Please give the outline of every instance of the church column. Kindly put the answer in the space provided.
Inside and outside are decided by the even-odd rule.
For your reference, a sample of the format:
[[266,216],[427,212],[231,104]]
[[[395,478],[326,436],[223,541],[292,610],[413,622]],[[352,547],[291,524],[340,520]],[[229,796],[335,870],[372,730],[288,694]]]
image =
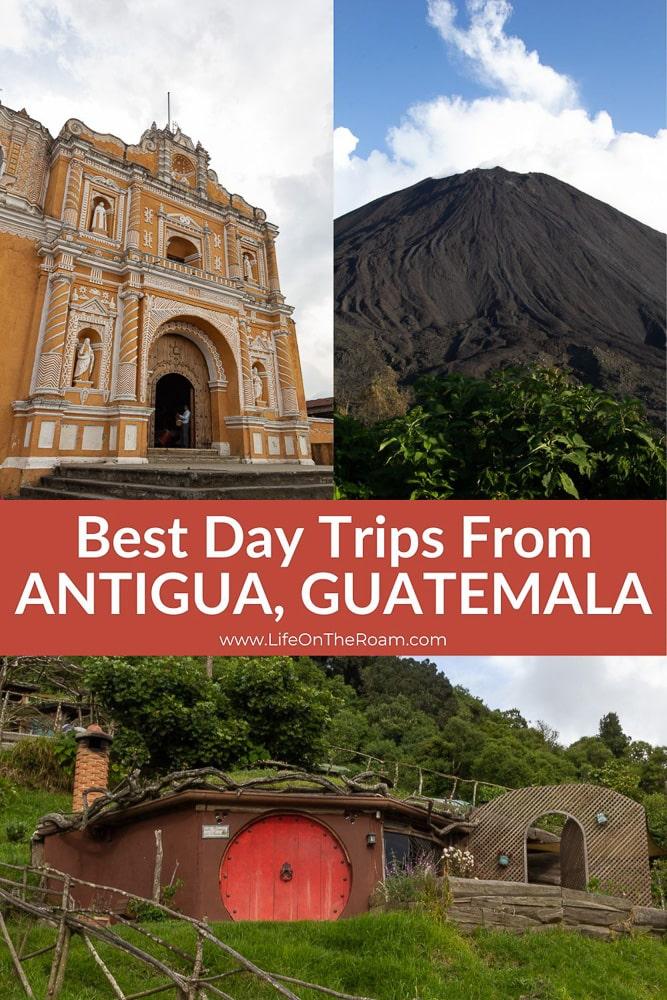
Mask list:
[[266,240],[266,251],[268,274],[268,285],[270,293],[280,293],[280,285],[274,236],[268,234]]
[[241,318],[239,322],[240,338],[241,370],[243,393],[243,399],[240,401],[242,409],[249,407],[254,407],[255,403],[254,387],[253,386],[249,352],[248,345],[248,339],[249,325],[246,319]]
[[70,163],[67,180],[63,218],[64,222],[66,226],[74,229],[78,229],[78,223],[83,172],[83,164],[80,159],[73,158]]
[[54,271],[50,279],[50,294],[38,369],[36,392],[41,394],[48,393],[59,394],[60,382],[71,287],[72,275]]
[[231,279],[241,281],[242,277],[241,266],[239,258],[238,233],[236,225],[231,223],[226,226],[226,240],[228,255],[229,276]]
[[210,236],[211,230],[205,222],[203,229],[202,236],[202,269],[208,272],[212,271],[211,261],[210,240]]
[[299,415],[298,399],[292,366],[289,343],[289,332],[286,328],[274,331],[280,388],[283,409],[284,415]]
[[141,184],[136,180],[131,183],[129,194],[129,210],[127,240],[127,244],[128,248],[139,249],[141,221]]
[[137,365],[138,353],[140,301],[143,297],[143,293],[133,288],[126,288],[119,294],[124,303],[119,354],[119,360],[116,384],[115,400],[135,401],[137,397]]

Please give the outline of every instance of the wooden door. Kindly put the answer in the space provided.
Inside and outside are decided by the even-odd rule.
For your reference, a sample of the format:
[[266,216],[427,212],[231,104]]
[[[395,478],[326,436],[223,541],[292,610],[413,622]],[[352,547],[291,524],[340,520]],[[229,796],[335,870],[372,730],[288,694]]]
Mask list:
[[238,834],[230,844],[223,858],[220,871],[220,889],[223,902],[233,920],[337,920],[349,899],[351,872],[341,845],[331,832],[320,823],[306,816],[286,814],[268,816],[253,823]]

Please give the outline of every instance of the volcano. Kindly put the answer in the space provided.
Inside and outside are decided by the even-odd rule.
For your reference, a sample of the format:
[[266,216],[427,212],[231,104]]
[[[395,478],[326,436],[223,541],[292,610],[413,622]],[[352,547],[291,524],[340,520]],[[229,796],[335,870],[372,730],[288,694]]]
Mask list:
[[498,168],[475,170],[442,179],[430,179],[378,199],[337,219],[335,229],[336,375],[338,394],[366,379],[388,364],[407,385],[419,375],[456,372],[479,377],[499,368],[519,364],[555,365],[570,370],[577,379],[617,395],[639,397],[653,421],[665,419],[665,236],[548,174],[517,173]]

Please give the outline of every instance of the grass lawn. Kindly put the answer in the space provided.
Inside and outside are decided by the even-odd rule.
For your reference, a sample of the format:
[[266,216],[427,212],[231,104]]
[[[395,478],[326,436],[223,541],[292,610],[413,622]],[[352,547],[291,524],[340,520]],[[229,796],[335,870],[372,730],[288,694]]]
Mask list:
[[[359,917],[332,924],[229,924],[217,927],[224,940],[264,968],[379,1000],[644,1000],[664,1000],[667,996],[667,948],[663,942],[641,938],[610,942],[592,941],[559,930],[519,937],[502,932],[481,932],[465,938],[452,926],[415,913],[394,913],[385,915]],[[105,982],[100,982],[96,966],[80,940],[73,939],[69,970],[61,1000],[98,1000],[113,995]],[[144,990],[160,981],[134,962],[101,946],[101,953],[127,992]],[[263,1000],[277,995],[246,977],[224,981],[224,988],[240,1000]],[[8,960],[6,949],[0,946],[0,995],[5,1000],[18,1000],[24,995]],[[192,951],[193,932],[175,923],[151,924],[152,929],[172,942]],[[40,956],[30,963],[30,975],[37,997],[44,996],[49,966],[48,956]],[[30,951],[52,941],[55,931],[41,927],[32,931],[29,941]],[[231,967],[221,955],[206,948],[205,957],[208,972],[222,971]]]
[[[244,923],[217,925],[217,933],[233,947],[265,969],[380,1000],[667,1000],[667,943],[637,937],[613,942],[589,940],[557,929],[544,933],[519,937],[503,932],[479,932],[471,937],[461,935],[455,927],[420,913],[399,913],[365,916],[337,922],[288,924]],[[69,796],[22,790],[7,797],[0,811],[0,860],[23,865],[28,859],[28,843],[9,843],[6,834],[7,824],[26,823],[28,838],[39,815],[68,808]],[[96,965],[80,939],[73,938],[69,970],[60,1000],[104,1000],[113,996],[109,985],[100,979]],[[101,945],[100,951],[126,992],[138,992],[162,982],[134,961]],[[237,1000],[263,1000],[277,995],[244,976],[223,981],[225,989]],[[192,930],[173,921],[147,924],[147,928],[192,953],[194,937]],[[0,999],[19,1000],[25,996],[0,941]],[[38,999],[45,995],[51,956],[43,955],[28,963],[29,975]],[[32,928],[25,951],[35,950],[53,941],[55,930],[41,926]],[[231,968],[221,953],[207,946],[204,959],[210,975]],[[180,962],[125,929],[135,943],[169,962]],[[15,918],[9,922],[15,942],[21,938],[21,928]],[[302,992],[310,1000],[317,994]]]

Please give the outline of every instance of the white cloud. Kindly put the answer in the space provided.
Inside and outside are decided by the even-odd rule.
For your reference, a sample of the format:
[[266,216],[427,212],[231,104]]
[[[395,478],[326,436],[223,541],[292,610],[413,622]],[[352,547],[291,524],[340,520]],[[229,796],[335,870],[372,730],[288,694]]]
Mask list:
[[432,658],[453,683],[463,685],[493,708],[506,709],[517,707],[532,723],[542,718],[560,732],[561,741],[568,744],[585,735],[595,735],[601,717],[608,712],[616,712],[626,733],[634,739],[646,740],[656,745],[667,745],[667,658],[663,657],[529,657],[436,657]]
[[465,31],[456,25],[456,6],[449,0],[428,0],[428,18],[451,48],[465,59],[477,77],[498,93],[471,101],[455,96],[443,96],[409,107],[403,120],[389,130],[386,140],[387,151],[374,150],[365,158],[354,153],[358,140],[348,128],[339,128],[334,135],[336,212],[342,214],[377,197],[431,176],[442,177],[479,167],[501,166],[518,172],[541,171],[565,181],[657,229],[667,229],[667,129],[654,136],[617,132],[606,110],[593,115],[582,106],[572,79],[541,63],[537,52],[528,52],[522,40],[507,35],[504,29],[512,7],[503,0],[469,0],[470,25]]
[[557,110],[574,105],[577,99],[576,86],[570,78],[541,63],[537,51],[528,52],[522,39],[504,34],[504,27],[512,12],[511,4],[502,0],[469,0],[470,25],[467,31],[456,27],[457,8],[451,0],[428,0],[428,20],[439,32],[445,41],[451,43],[469,60],[481,81],[505,92],[515,100],[534,100],[543,106]]
[[256,0],[249,6],[226,0],[95,0],[3,0],[0,51],[4,103],[16,108],[24,107],[55,134],[69,117],[80,118],[97,131],[108,132],[134,143],[155,118],[162,125],[166,119],[166,91],[172,91],[172,114],[185,132],[206,147],[222,184],[262,208],[281,229],[278,247],[282,286],[289,302],[294,303],[307,394],[331,394],[332,374],[331,216],[332,212],[331,124],[332,108],[332,0],[292,0],[287,4]]

